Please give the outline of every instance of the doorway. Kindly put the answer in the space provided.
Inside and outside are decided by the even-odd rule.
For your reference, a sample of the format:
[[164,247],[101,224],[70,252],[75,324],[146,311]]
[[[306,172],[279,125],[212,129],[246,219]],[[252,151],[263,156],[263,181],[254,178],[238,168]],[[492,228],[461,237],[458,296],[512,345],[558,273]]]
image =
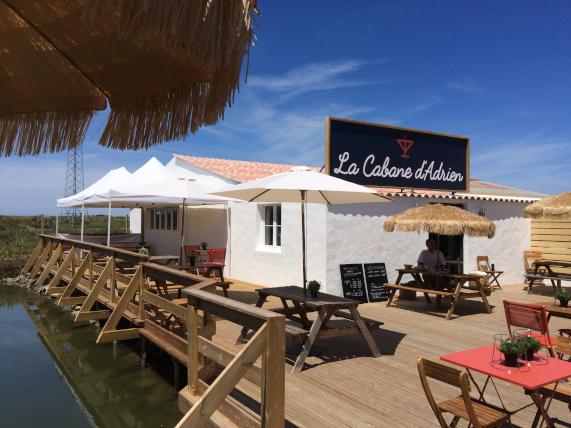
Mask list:
[[[433,233],[429,233],[429,238],[436,241],[438,249],[443,252],[445,259],[450,263],[448,264],[451,273],[464,273],[463,264],[463,235],[441,235]],[[463,209],[465,208],[462,204],[442,204],[445,205],[456,206]]]

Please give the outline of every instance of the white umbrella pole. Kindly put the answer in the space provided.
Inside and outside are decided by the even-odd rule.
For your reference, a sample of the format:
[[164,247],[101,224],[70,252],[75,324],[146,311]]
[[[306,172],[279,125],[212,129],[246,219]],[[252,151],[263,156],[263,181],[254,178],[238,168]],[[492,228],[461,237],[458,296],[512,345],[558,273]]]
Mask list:
[[232,272],[232,257],[231,248],[232,244],[231,239],[231,229],[230,214],[230,210],[229,212],[230,207],[228,203],[224,204],[226,208],[226,216],[227,238],[227,253],[226,251],[228,263],[227,276],[231,276]]
[[302,234],[302,245],[303,267],[303,282],[304,296],[306,293],[306,250],[305,227],[305,223],[306,191],[301,189],[301,198],[302,202],[301,209]]
[[82,205],[81,223],[81,234],[80,239],[82,243],[84,240],[84,222],[85,208],[83,203]]
[[56,208],[56,219],[55,230],[55,234],[56,238],[58,236],[59,226],[59,210],[60,209]]
[[110,247],[111,226],[111,201],[109,201],[108,208],[108,218],[107,237],[107,246]]
[[181,235],[180,250],[179,266],[183,266],[184,246],[184,242],[185,238],[184,234],[185,224],[185,214],[186,210],[185,209],[185,204],[186,200],[187,199],[183,198],[182,211],[181,231]]

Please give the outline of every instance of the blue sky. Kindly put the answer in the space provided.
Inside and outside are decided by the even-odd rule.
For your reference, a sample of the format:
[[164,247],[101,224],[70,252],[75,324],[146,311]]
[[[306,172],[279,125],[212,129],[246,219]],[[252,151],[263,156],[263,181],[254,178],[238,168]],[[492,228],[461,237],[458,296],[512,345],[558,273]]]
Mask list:
[[[250,74],[224,120],[214,127],[204,128],[184,141],[166,143],[146,151],[114,151],[98,147],[96,141],[105,113],[93,122],[84,145],[85,182],[90,183],[112,168],[124,165],[132,171],[153,156],[166,163],[174,153],[248,160],[319,165],[324,163],[324,117],[332,115],[468,136],[471,140],[471,177],[548,193],[571,190],[571,62],[571,2],[565,0],[545,2],[527,1],[430,2],[422,1],[332,1],[260,1],[261,12],[256,29],[257,41],[251,53]],[[65,157],[64,153],[34,157],[0,159],[0,214],[22,214],[53,213],[56,198],[63,195],[65,184]]]

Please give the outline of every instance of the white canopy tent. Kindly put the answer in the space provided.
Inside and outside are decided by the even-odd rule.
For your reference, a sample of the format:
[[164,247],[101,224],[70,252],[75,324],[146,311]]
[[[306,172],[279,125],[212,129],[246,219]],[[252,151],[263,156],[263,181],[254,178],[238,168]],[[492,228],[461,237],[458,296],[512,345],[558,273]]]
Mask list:
[[[133,173],[127,176],[116,174],[111,176],[111,170],[104,178],[110,176],[102,184],[96,187],[96,191],[80,199],[78,193],[76,200],[81,201],[81,207],[108,207],[107,245],[110,246],[111,232],[111,208],[141,208],[155,206],[182,206],[183,219],[182,217],[180,257],[182,262],[182,250],[184,243],[184,237],[185,207],[195,205],[226,204],[230,199],[206,194],[215,190],[212,186],[207,185],[189,177],[182,177],[178,176],[153,157]],[[83,215],[82,218],[82,236],[83,240]],[[115,176],[116,180],[111,179]]]

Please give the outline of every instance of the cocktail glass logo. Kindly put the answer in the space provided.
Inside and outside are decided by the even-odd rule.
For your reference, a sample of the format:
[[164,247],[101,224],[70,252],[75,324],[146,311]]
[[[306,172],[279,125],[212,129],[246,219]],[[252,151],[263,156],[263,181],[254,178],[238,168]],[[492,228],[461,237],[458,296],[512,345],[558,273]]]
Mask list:
[[402,153],[401,157],[407,159],[411,158],[408,154],[408,152],[414,143],[414,141],[406,138],[406,137],[402,138],[399,138],[396,140],[402,151]]

